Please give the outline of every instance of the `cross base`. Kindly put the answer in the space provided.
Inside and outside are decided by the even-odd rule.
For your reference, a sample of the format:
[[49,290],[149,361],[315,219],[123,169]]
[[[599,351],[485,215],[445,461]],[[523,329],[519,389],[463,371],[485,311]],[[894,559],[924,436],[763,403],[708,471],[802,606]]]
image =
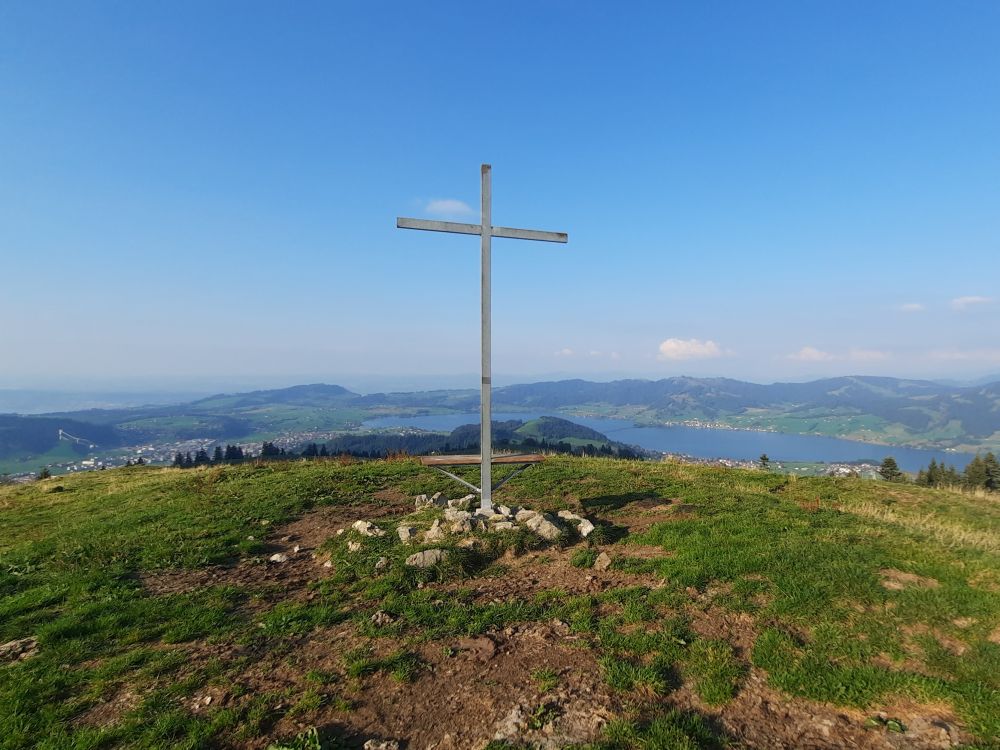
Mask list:
[[[449,456],[428,456],[420,457],[421,464],[433,468],[482,496],[483,490],[443,467],[447,466],[482,465],[482,457],[477,455],[451,455]],[[500,481],[492,485],[491,492],[499,489],[510,480],[535,464],[543,462],[546,457],[542,454],[506,454],[491,457],[490,464],[513,464],[518,466],[513,472]],[[480,507],[488,509],[492,507],[491,499],[484,499]]]

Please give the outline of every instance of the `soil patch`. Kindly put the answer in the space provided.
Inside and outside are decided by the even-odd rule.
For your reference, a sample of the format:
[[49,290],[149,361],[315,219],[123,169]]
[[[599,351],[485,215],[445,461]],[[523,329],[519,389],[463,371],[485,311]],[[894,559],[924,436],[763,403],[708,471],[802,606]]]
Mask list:
[[[668,696],[669,702],[682,709],[696,711],[714,719],[723,730],[739,743],[747,747],[763,750],[783,750],[787,748],[858,748],[865,750],[947,750],[969,740],[958,728],[953,714],[947,707],[902,703],[888,705],[884,711],[868,714],[851,709],[837,708],[782,694],[767,685],[766,676],[762,671],[752,668],[743,686],[733,701],[718,709],[704,704],[686,685]],[[906,728],[905,733],[894,733],[882,727],[864,726],[872,716],[901,721]]]
[[648,498],[631,502],[626,506],[609,514],[614,523],[624,527],[632,534],[641,533],[658,523],[674,521],[692,517],[697,512],[697,506],[682,502],[677,499]]
[[94,727],[107,727],[118,723],[124,715],[138,706],[141,700],[140,696],[128,688],[123,687],[113,694],[110,698],[104,699],[90,707],[74,719],[75,724]]
[[889,590],[901,590],[912,586],[924,588],[936,588],[941,584],[934,578],[925,577],[891,568],[886,568],[879,571],[882,586]]
[[[236,586],[260,595],[267,601],[277,595],[284,600],[300,600],[308,597],[310,583],[328,576],[333,571],[323,566],[328,557],[317,552],[318,548],[341,529],[347,528],[358,519],[372,520],[406,514],[411,511],[410,503],[396,500],[382,504],[326,506],[309,512],[289,523],[264,532],[265,550],[261,556],[242,559],[232,565],[220,565],[190,570],[164,570],[141,574],[141,580],[147,591],[158,596],[185,593],[209,586]],[[269,556],[277,553],[285,555],[288,560],[279,563],[270,561]]]
[[[577,548],[554,549],[532,552],[516,557],[511,556],[503,558],[504,570],[498,576],[448,583],[441,586],[442,590],[468,589],[476,602],[485,600],[499,602],[515,599],[529,599],[542,592],[556,590],[573,595],[594,594],[609,590],[643,585],[655,588],[665,585],[662,577],[650,574],[639,574],[610,569],[602,571],[591,568],[575,568],[570,561]],[[610,546],[596,549],[607,552],[612,558],[638,556],[633,554],[641,549],[634,547]],[[651,548],[664,557],[663,549]]]
[[[568,744],[588,742],[600,738],[603,726],[622,707],[604,684],[592,650],[580,648],[575,638],[557,623],[522,625],[472,638],[458,638],[413,646],[421,664],[413,682],[399,681],[383,671],[353,679],[345,674],[342,656],[350,649],[368,645],[374,658],[386,658],[402,645],[388,638],[370,641],[357,637],[353,623],[319,631],[297,648],[295,659],[272,657],[263,660],[239,678],[240,688],[254,694],[278,691],[295,697],[318,687],[305,679],[306,673],[321,672],[329,677],[331,691],[340,699],[304,713],[291,711],[269,728],[270,739],[252,740],[241,747],[265,748],[273,738],[291,736],[310,725],[344,738],[350,747],[360,747],[368,739],[399,740],[404,747],[462,750],[482,747],[494,739],[518,740],[542,748],[561,748]],[[245,699],[221,695],[212,705],[232,706]],[[548,684],[534,676],[542,670],[553,676]]]

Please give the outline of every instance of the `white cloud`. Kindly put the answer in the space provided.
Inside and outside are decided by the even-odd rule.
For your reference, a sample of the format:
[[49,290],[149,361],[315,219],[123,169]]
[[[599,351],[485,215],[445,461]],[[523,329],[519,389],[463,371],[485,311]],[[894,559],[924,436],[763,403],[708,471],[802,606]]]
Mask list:
[[848,356],[849,360],[862,362],[883,361],[890,358],[890,353],[878,350],[856,349],[851,349]]
[[659,346],[659,353],[658,358],[662,360],[679,360],[704,359],[721,357],[723,353],[719,346],[713,341],[709,340],[704,341],[696,339],[685,340],[676,338],[671,338],[662,342]]
[[456,199],[433,199],[428,202],[425,208],[426,212],[432,214],[442,216],[474,216],[476,212],[473,208],[463,201]]
[[1000,349],[991,349],[959,350],[952,349],[948,350],[940,350],[932,351],[929,356],[933,359],[947,361],[1000,362]]
[[589,352],[589,356],[592,357],[598,357],[602,356],[602,352],[598,350],[590,350]]
[[818,362],[831,361],[835,359],[834,355],[810,346],[805,346],[797,352],[787,355],[786,358],[792,360],[808,362]]
[[971,295],[967,296],[957,297],[951,301],[951,307],[957,311],[963,311],[971,307],[990,303],[994,300],[989,297]]
[[920,312],[925,310],[924,304],[912,302],[914,303],[905,303],[900,305],[898,309],[902,312],[907,313],[913,313]]
[[559,350],[554,353],[554,356],[559,357],[569,357],[574,356],[574,351],[570,348],[566,347]]
[[613,360],[619,360],[621,356],[618,352],[614,351],[616,352],[611,352],[610,357]]

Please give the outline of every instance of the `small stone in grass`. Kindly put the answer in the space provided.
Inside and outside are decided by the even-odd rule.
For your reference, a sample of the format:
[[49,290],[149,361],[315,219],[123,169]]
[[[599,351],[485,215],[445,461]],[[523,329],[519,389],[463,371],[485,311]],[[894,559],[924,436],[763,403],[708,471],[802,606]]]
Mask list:
[[397,534],[401,542],[408,543],[414,540],[417,531],[416,527],[407,525],[402,525],[397,527]]
[[608,570],[612,563],[612,558],[605,552],[601,552],[596,559],[593,565],[594,570],[603,571]]
[[413,554],[406,559],[405,564],[410,567],[427,568],[442,562],[446,559],[448,555],[446,551],[441,549],[430,549]]
[[380,537],[384,536],[386,532],[370,521],[359,520],[354,522],[352,528],[362,535],[372,537]]
[[287,562],[289,558],[286,554],[282,553],[275,553],[270,556],[269,561],[277,563],[282,563]]

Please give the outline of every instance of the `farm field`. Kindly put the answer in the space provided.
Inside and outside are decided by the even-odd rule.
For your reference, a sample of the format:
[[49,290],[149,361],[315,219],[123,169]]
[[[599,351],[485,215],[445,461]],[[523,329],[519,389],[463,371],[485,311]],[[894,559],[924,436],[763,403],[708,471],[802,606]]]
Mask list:
[[[506,484],[496,501],[543,511],[571,510],[593,521],[596,529],[583,540],[565,523],[562,536],[549,542],[527,529],[449,533],[431,543],[401,542],[397,527],[413,527],[418,538],[442,513],[413,507],[418,494],[461,495],[453,483],[410,459],[358,463],[318,460],[184,470],[132,467],[0,488],[0,643],[21,642],[0,655],[0,748],[227,747],[360,748],[368,740],[397,740],[403,748],[639,748],[798,747],[929,748],[1000,747],[1000,504],[997,499],[857,479],[803,478],[685,464],[553,457]],[[426,549],[442,550],[441,561],[424,569],[406,565],[407,557]],[[369,520],[386,534],[366,537],[351,524]]]

